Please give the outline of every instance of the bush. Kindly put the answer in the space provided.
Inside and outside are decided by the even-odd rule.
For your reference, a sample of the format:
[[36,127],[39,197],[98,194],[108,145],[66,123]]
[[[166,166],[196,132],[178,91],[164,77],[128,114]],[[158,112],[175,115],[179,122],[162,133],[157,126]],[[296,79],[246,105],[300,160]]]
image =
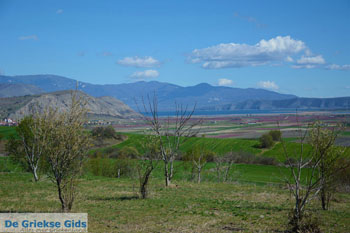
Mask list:
[[92,136],[96,137],[97,138],[103,139],[112,138],[118,139],[122,136],[121,135],[116,133],[115,129],[111,126],[104,127],[98,126],[99,127],[94,127],[91,132]]
[[350,192],[350,159],[348,158],[342,158],[338,160],[336,166],[340,168],[345,168],[340,170],[340,171],[335,178],[338,185],[338,189],[345,192]]
[[273,146],[274,142],[274,141],[271,135],[269,134],[263,134],[259,139],[261,148],[269,148]]
[[272,137],[273,141],[280,141],[282,136],[282,135],[281,131],[277,130],[270,130],[268,134]]
[[294,211],[292,210],[289,214],[289,218],[288,216],[289,221],[287,227],[288,228],[286,232],[290,232],[290,233],[294,232],[307,233],[321,233],[320,226],[319,228],[320,223],[319,219],[311,214],[312,213],[305,212],[300,222],[298,222],[296,218],[294,216]]
[[136,148],[128,146],[123,147],[121,150],[120,150],[118,154],[118,158],[122,158],[122,159],[126,158],[135,159],[139,157],[139,153]]

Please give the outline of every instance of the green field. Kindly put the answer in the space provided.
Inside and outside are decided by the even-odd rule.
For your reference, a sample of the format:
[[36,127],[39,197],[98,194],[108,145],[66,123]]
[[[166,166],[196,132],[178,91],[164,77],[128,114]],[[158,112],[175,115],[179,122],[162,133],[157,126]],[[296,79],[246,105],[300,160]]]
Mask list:
[[[219,155],[224,155],[224,154],[232,151],[237,152],[244,152],[260,156],[261,155],[263,156],[275,158],[277,162],[285,162],[285,156],[283,147],[281,143],[275,143],[273,147],[269,148],[261,149],[259,147],[259,141],[254,139],[220,138],[213,138],[193,137],[185,139],[180,149],[184,153],[189,150],[193,147],[198,145],[203,147],[208,150],[212,151]],[[145,137],[144,135],[138,134],[126,134],[128,138],[126,140],[119,144],[112,146],[112,148],[118,148],[120,149],[127,146],[136,148],[142,154],[142,149],[141,144]],[[288,156],[292,157],[296,157],[300,151],[300,143],[293,142],[295,138],[284,140],[285,145]],[[306,156],[309,153],[311,148],[310,145],[304,144],[304,152]],[[102,152],[106,151],[106,148],[100,149],[101,153]]]
[[[203,146],[207,149],[215,152],[219,154],[228,153],[226,152],[235,151],[239,152],[242,151],[249,152],[253,154],[258,154],[261,150],[256,147],[260,144],[257,140],[239,139],[229,139],[231,138],[226,139],[208,138],[195,137],[191,137],[183,140],[183,144],[181,146],[181,151],[186,152],[194,146],[198,145]],[[127,134],[128,139],[121,143],[116,146],[116,148],[121,148],[125,146],[131,146],[136,148],[140,151],[142,151],[140,146],[145,137],[144,135],[138,134]]]
[[0,135],[1,135],[6,139],[7,139],[12,135],[16,135],[16,128],[11,126],[12,127],[6,126],[0,126]]

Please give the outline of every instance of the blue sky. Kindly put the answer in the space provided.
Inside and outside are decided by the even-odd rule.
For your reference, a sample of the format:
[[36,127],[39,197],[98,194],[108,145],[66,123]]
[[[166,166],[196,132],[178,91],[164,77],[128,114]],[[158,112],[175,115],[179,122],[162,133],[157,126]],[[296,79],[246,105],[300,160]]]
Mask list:
[[205,82],[215,85],[224,85],[243,88],[264,88],[284,93],[289,93],[307,97],[323,97],[350,96],[350,1],[224,1],[220,0],[204,1],[130,1],[86,1],[70,0],[66,1],[38,0],[34,1],[0,0],[0,73],[7,75],[44,74],[54,74],[96,84],[104,84],[134,82],[140,80],[154,80],[187,86]]

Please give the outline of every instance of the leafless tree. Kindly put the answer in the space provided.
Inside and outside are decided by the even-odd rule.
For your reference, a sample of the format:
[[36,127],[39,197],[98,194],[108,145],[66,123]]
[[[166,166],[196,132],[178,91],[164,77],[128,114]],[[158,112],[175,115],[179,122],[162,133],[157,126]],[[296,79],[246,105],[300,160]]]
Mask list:
[[142,198],[144,199],[148,197],[148,186],[152,171],[156,168],[160,159],[159,143],[159,139],[158,138],[153,136],[154,135],[147,135],[141,146],[143,150],[142,156],[140,156],[140,160],[137,165],[137,168],[140,185],[140,193]]
[[209,156],[214,157],[214,153],[206,149],[205,149],[203,145],[195,145],[197,146],[193,146],[189,151],[188,150],[185,156],[185,160],[190,161],[192,164],[192,170],[193,178],[195,177],[194,172],[196,172],[197,178],[197,183],[200,183],[201,181],[201,174],[203,169],[207,163],[210,158],[211,157]]
[[326,211],[329,207],[330,201],[334,193],[337,186],[337,182],[336,180],[341,171],[345,169],[349,165],[345,164],[340,165],[337,161],[344,157],[345,148],[335,146],[335,141],[338,136],[338,133],[342,130],[342,126],[338,125],[329,129],[324,126],[324,123],[317,121],[313,125],[310,131],[309,142],[315,151],[315,155],[316,159],[320,157],[321,159],[319,163],[317,176],[320,180],[320,191],[319,195],[321,200],[322,209]]
[[235,153],[231,151],[223,156],[216,156],[214,159],[214,160],[216,167],[217,176],[218,182],[226,182],[228,181],[229,173],[236,159]]
[[[320,165],[324,159],[325,154],[318,154],[318,145],[310,150],[305,150],[304,146],[309,138],[310,129],[302,130],[302,129],[297,116],[297,123],[299,126],[298,132],[299,148],[295,148],[293,152],[287,150],[284,140],[281,141],[286,162],[286,166],[290,172],[290,176],[284,178],[294,199],[294,206],[292,215],[289,223],[293,231],[299,232],[302,226],[302,222],[306,208],[310,201],[319,195],[322,188],[321,181],[322,180],[318,173]],[[315,140],[317,140],[322,136],[317,132],[314,136]]]
[[145,114],[144,113],[143,118],[150,127],[154,135],[156,135],[159,139],[159,145],[161,157],[164,163],[164,169],[165,185],[169,186],[173,177],[174,173],[174,161],[179,154],[180,150],[180,147],[187,137],[191,137],[196,135],[199,131],[200,127],[195,127],[200,125],[201,120],[191,120],[192,117],[195,110],[195,106],[189,111],[188,106],[184,107],[183,105],[175,103],[175,110],[173,118],[169,116],[164,118],[159,117],[158,106],[158,100],[155,93],[151,99],[149,95],[147,98],[148,103],[145,103],[144,99],[142,99],[143,106]]

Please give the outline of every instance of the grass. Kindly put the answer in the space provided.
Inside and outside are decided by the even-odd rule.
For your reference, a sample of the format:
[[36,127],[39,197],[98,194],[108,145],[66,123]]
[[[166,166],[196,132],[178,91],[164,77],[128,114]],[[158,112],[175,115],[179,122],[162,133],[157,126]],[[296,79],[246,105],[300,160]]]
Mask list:
[[[275,145],[270,149],[265,151],[262,155],[268,157],[272,157],[276,159],[276,160],[280,162],[285,162],[286,158],[284,150],[283,145],[282,143],[275,143]],[[295,158],[296,158],[300,155],[301,151],[301,145],[300,143],[285,141],[284,143],[287,153],[288,157]],[[311,146],[307,144],[303,144],[303,155],[306,157],[311,151]]]
[[[94,176],[87,176],[79,181],[79,193],[73,207],[73,212],[87,212],[89,216],[89,232],[229,232],[237,231],[246,232],[263,232],[284,231],[288,213],[293,204],[288,191],[277,186],[265,185],[256,185],[241,183],[221,183],[205,182],[198,184],[186,181],[177,181],[178,188],[165,188],[162,181],[156,178],[152,178],[150,186],[151,195],[149,199],[143,200],[138,198],[136,180],[98,177]],[[46,179],[33,184],[31,175],[27,173],[0,173],[0,212],[60,212],[60,206],[57,196],[57,192],[53,183]],[[311,203],[310,209],[316,212],[320,219],[321,227],[324,232],[350,232],[350,221],[349,194],[337,194],[337,202],[333,202],[330,211],[321,211],[319,203],[315,201]]]
[[[281,143],[275,143],[273,147],[263,149],[259,148],[259,141],[254,139],[221,138],[212,138],[193,137],[185,139],[181,147],[181,152],[185,153],[193,147],[199,145],[197,146],[202,146],[206,149],[214,152],[218,154],[218,155],[222,155],[231,151],[240,152],[245,152],[253,154],[258,155],[275,158],[278,162],[284,162],[285,160],[284,150]],[[145,137],[144,135],[138,134],[126,134],[128,138],[124,141],[118,144],[110,147],[120,149],[124,147],[133,147],[137,149],[142,154],[142,149],[141,144]],[[300,151],[300,143],[294,142],[296,138],[284,139],[288,156],[292,157],[296,157]],[[307,155],[310,151],[311,147],[307,144],[304,144],[304,155],[308,156]],[[108,149],[106,148],[98,149],[103,153]],[[95,150],[91,151],[94,152]]]
[[7,139],[12,135],[17,135],[16,131],[16,127],[12,126],[0,126],[0,135],[1,135],[5,138],[3,139]]
[[[261,152],[261,149],[257,148],[259,143],[257,140],[245,139],[235,139],[229,138],[221,139],[213,138],[192,137],[184,139],[181,149],[182,152],[186,152],[194,146],[198,145],[203,146],[207,149],[215,152],[219,154],[223,154],[231,151],[235,151],[239,152],[241,151],[248,152],[253,154],[257,154]],[[144,135],[138,134],[126,134],[128,137],[128,139],[121,143],[112,147],[118,148],[122,148],[126,146],[135,147],[138,151],[142,152],[141,144],[145,137]],[[106,149],[104,148],[102,151]]]

